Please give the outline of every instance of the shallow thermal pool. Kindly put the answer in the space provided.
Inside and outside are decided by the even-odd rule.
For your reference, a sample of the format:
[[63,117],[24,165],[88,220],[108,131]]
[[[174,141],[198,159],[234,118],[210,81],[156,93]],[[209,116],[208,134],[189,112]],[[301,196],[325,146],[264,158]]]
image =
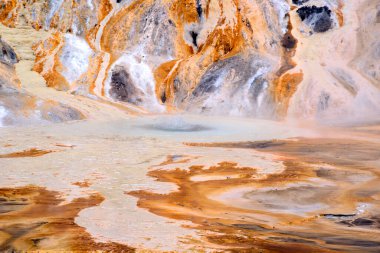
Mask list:
[[[257,246],[266,249],[271,245],[290,247],[295,245],[278,241],[290,237],[308,241],[299,244],[313,249],[323,236],[315,234],[304,237],[302,233],[311,233],[313,227],[326,227],[326,235],[349,229],[335,224],[338,221],[321,218],[303,226],[301,220],[318,215],[342,212],[362,216],[375,221],[371,226],[363,227],[375,235],[380,235],[373,214],[378,207],[371,200],[357,197],[350,202],[344,197],[348,190],[377,199],[380,189],[375,184],[378,180],[379,158],[361,146],[365,162],[355,159],[348,165],[346,159],[349,153],[343,154],[344,163],[330,157],[316,148],[319,144],[305,143],[313,152],[304,154],[305,147],[298,148],[291,146],[304,138],[338,138],[345,140],[354,130],[356,141],[373,140],[374,133],[366,130],[313,128],[261,120],[185,115],[153,115],[109,121],[82,121],[25,127],[0,128],[1,141],[0,147],[2,175],[0,181],[0,188],[26,187],[32,185],[59,193],[63,201],[60,206],[73,203],[79,198],[85,199],[96,193],[104,199],[99,204],[83,208],[75,217],[75,223],[81,227],[98,243],[113,242],[139,249],[175,250],[228,248],[224,240],[209,237],[221,229],[221,235],[239,235],[248,238],[256,236],[260,242]],[[333,176],[325,178],[313,174],[316,159],[329,163],[333,170],[348,167],[344,175],[357,173],[359,165],[371,167],[355,187]],[[54,249],[63,243],[54,244],[60,236],[47,234],[37,247],[41,249]],[[334,249],[352,235],[362,238],[363,232],[356,232],[355,227],[325,249]],[[379,249],[375,239],[367,238],[368,249],[373,250]],[[331,156],[340,156],[339,142],[336,146],[331,146]],[[240,147],[234,143],[268,141],[265,145],[255,145],[247,143]],[[284,144],[271,145],[271,140],[283,140],[293,138]],[[262,227],[259,234],[251,229],[240,229],[247,226]],[[8,218],[2,226],[12,226],[12,221]],[[24,215],[16,223],[29,222]],[[200,220],[210,224],[200,228]],[[236,237],[230,247],[238,247]],[[289,172],[293,167],[302,173]],[[339,203],[335,205],[331,204],[330,197]],[[328,199],[324,199],[327,193],[334,192]],[[21,237],[17,239],[28,241],[30,237]],[[172,194],[178,191],[185,191],[177,196]],[[376,186],[371,192],[365,187]],[[30,148],[50,152],[40,153]],[[343,247],[355,247],[345,242]],[[304,192],[297,197],[297,189]],[[272,226],[279,230],[267,230]],[[379,145],[376,140],[370,145]],[[49,222],[50,217],[39,217],[45,219]],[[288,225],[288,220],[297,225]],[[225,143],[220,146],[211,143]],[[37,233],[32,229],[31,236]],[[284,150],[274,149],[282,146]],[[314,154],[321,155],[315,159]],[[11,247],[22,247],[16,244]]]

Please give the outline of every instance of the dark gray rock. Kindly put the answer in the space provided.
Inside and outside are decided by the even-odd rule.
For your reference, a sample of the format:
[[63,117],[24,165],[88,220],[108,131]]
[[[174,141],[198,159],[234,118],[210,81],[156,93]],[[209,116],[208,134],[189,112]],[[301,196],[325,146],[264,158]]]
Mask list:
[[333,22],[331,18],[331,11],[327,6],[319,7],[318,7],[314,5],[312,6],[304,6],[298,9],[297,12],[301,20],[307,24],[314,32],[320,33],[325,32],[332,28],[333,24]]
[[13,65],[19,62],[17,55],[11,46],[0,38],[0,62],[9,65]]
[[112,72],[110,87],[111,87],[109,92],[111,97],[115,99],[120,101],[132,103],[137,105],[141,104],[142,100],[141,99],[142,93],[136,86],[127,70],[121,66],[116,66]]

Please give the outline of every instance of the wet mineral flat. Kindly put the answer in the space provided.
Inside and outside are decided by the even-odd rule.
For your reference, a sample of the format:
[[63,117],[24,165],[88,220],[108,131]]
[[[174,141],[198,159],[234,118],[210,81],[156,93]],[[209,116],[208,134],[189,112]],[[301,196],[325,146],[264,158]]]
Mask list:
[[0,162],[1,166],[0,189],[0,250],[111,250],[118,251],[151,250],[155,251],[226,250],[244,252],[378,252],[380,248],[380,138],[378,126],[333,128],[320,128],[240,118],[207,117],[188,115],[154,115],[109,121],[85,121],[24,127],[0,128]]

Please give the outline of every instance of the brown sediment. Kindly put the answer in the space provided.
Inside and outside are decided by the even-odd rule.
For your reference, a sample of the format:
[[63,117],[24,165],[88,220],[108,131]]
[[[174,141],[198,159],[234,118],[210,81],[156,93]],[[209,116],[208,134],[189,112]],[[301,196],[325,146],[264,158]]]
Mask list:
[[79,186],[81,188],[87,188],[91,186],[93,184],[88,180],[83,180],[85,181],[80,181],[72,183],[72,185]]
[[0,158],[15,158],[32,157],[37,157],[45,155],[57,151],[49,150],[41,150],[36,148],[32,148],[30,149],[18,152],[15,152],[7,154],[0,154]]
[[100,194],[95,193],[85,198],[78,198],[67,204],[63,204],[63,200],[57,192],[34,186],[29,186],[18,188],[4,188],[0,189],[0,251],[64,251],[83,252],[94,251],[117,252],[133,252],[134,249],[125,245],[114,243],[97,243],[86,230],[75,223],[75,218],[81,210],[98,205],[105,199]]
[[[378,169],[370,166],[365,162],[380,159],[380,144],[362,141],[330,139],[300,139],[296,140],[279,140],[255,142],[229,143],[188,143],[187,145],[198,147],[212,147],[254,149],[277,155],[277,159],[283,163],[284,171],[260,175],[255,168],[239,167],[236,163],[224,162],[212,167],[192,166],[184,169],[166,170],[162,169],[150,171],[148,175],[162,182],[176,183],[178,191],[167,194],[158,194],[146,191],[136,191],[127,193],[138,198],[138,206],[158,215],[174,219],[191,221],[195,226],[188,226],[201,231],[203,241],[197,243],[211,248],[241,252],[345,252],[349,251],[376,252],[380,249],[380,242],[375,238],[380,238],[380,219],[376,213],[380,208],[377,200],[380,196],[380,173]],[[362,203],[372,207],[364,213],[359,213],[356,208]]]

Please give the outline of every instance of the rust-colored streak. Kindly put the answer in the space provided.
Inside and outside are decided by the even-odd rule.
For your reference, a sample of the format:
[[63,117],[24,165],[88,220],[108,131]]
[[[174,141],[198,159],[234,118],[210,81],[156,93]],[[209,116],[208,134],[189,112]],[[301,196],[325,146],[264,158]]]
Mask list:
[[32,148],[30,149],[18,152],[8,153],[10,154],[4,154],[0,155],[0,158],[15,158],[32,157],[37,157],[45,155],[56,151],[50,150],[41,150],[36,148]]
[[169,0],[169,5],[170,17],[174,22],[176,26],[176,30],[177,35],[175,40],[176,42],[175,46],[176,48],[176,53],[177,57],[182,59],[191,56],[194,52],[192,47],[186,43],[184,39],[185,29],[186,24],[194,23],[198,22],[198,15],[196,9],[196,1],[190,0]]
[[170,77],[169,78],[169,73],[170,73],[177,62],[177,60],[173,60],[173,61],[166,62],[162,64],[155,70],[154,75],[156,83],[156,95],[159,100],[160,101],[164,103],[168,99],[172,100],[173,95],[170,89],[170,86],[167,86],[167,82]]
[[208,37],[205,44],[202,48],[201,52],[205,52],[212,47],[212,61],[215,62],[221,59],[225,59],[234,55],[240,52],[244,43],[244,39],[242,35],[242,18],[240,13],[238,9],[239,4],[236,0],[231,2],[232,8],[234,8],[235,14],[236,23],[233,25],[228,24],[228,20],[224,17],[223,12],[228,12],[226,5],[221,0],[220,6],[222,13],[220,18],[218,21],[218,26]]
[[[213,15],[217,15],[218,19],[214,28],[209,30],[204,41],[199,42],[199,45],[191,45],[185,41],[184,36],[188,32],[186,28],[190,23],[199,23],[199,19],[196,6],[194,1],[172,1],[170,8],[170,16],[175,24],[176,30],[176,58],[182,60],[179,64],[169,72],[163,82],[159,83],[158,92],[162,95],[164,89],[167,105],[173,105],[175,100],[176,90],[174,83],[176,81],[181,84],[181,90],[183,89],[190,93],[196,88],[202,76],[213,63],[236,55],[242,52],[245,46],[251,46],[248,37],[252,37],[253,31],[248,29],[242,22],[248,18],[242,16],[240,8],[243,8],[238,1],[232,0],[227,1],[217,1],[213,4],[218,6],[220,13],[214,11]],[[208,1],[205,6],[206,17],[210,15],[209,10],[210,1]]]
[[113,16],[112,17],[104,28],[101,40],[101,47],[104,51],[109,53],[113,56],[116,54],[121,54],[126,47],[129,40],[133,40],[128,36],[128,32],[133,24],[135,20],[139,20],[144,11],[148,6],[152,4],[151,0],[146,1],[138,0],[133,2]]
[[[46,41],[42,41],[33,46],[34,51],[36,56],[35,63],[33,70],[43,75],[43,76],[47,83],[48,87],[53,87],[59,90],[65,90],[69,89],[69,85],[67,81],[60,73],[62,72],[63,68],[58,52],[60,51],[63,46],[64,39],[62,34],[58,32],[54,32]],[[50,67],[49,71],[44,71],[45,62],[49,57],[53,57],[54,61],[52,66],[48,66]],[[48,48],[48,50],[44,49]]]
[[112,10],[112,8],[113,8],[111,3],[110,0],[100,0],[99,6],[97,14],[97,18],[98,22],[97,23],[93,28],[89,29],[87,33],[86,34],[86,39],[89,44],[93,50],[95,50],[95,46],[94,44],[96,39],[96,35],[99,30],[100,26],[100,24],[104,19]]
[[94,92],[96,80],[98,77],[99,71],[101,68],[101,67],[103,60],[103,54],[102,54],[92,57],[91,58],[88,70],[86,73],[82,74],[82,77],[78,79],[84,81],[77,81],[77,85],[86,85],[86,83],[89,84],[89,90],[93,95],[94,93]]
[[[236,163],[224,162],[212,167],[197,166],[181,169],[169,170],[161,169],[151,171],[147,174],[159,181],[175,183],[179,190],[168,194],[158,194],[147,191],[135,191],[126,193],[138,198],[138,206],[158,215],[179,220],[191,221],[203,236],[199,244],[212,248],[240,252],[343,252],[352,251],[375,252],[380,249],[380,243],[375,239],[380,237],[380,218],[375,211],[380,207],[376,200],[380,197],[380,173],[378,169],[367,165],[366,161],[375,161],[380,159],[380,144],[362,141],[332,139],[301,139],[297,140],[279,140],[255,142],[225,143],[186,143],[194,147],[209,147],[253,149],[274,154],[284,165],[284,171],[266,174],[259,174],[257,169],[248,167],[239,167]],[[355,210],[361,202],[373,207],[364,214],[359,213]],[[162,166],[177,162],[170,158]],[[186,166],[186,162],[175,165]]]
[[[294,164],[289,164],[289,171],[272,177],[256,180],[254,179],[257,174],[255,168],[239,167],[233,163],[225,162],[207,169],[202,166],[193,166],[186,170],[177,169],[172,171],[158,170],[149,172],[150,176],[155,177],[158,181],[174,183],[178,185],[179,191],[168,194],[156,194],[145,191],[136,191],[127,193],[139,198],[138,206],[158,215],[176,219],[190,221],[198,225],[196,229],[221,233],[220,235],[210,234],[203,238],[207,243],[221,249],[245,252],[256,250],[263,252],[330,252],[330,250],[296,242],[284,243],[264,239],[269,235],[279,237],[281,232],[267,226],[258,220],[254,221],[255,225],[251,224],[252,220],[243,218],[253,213],[264,216],[271,214],[260,211],[250,211],[242,208],[232,207],[210,199],[209,195],[245,186],[276,185],[282,182],[296,182],[308,175],[291,168],[300,168]],[[293,215],[276,215],[284,219],[297,220]],[[193,177],[202,177],[206,180],[192,181]],[[257,229],[245,230],[241,228],[251,226]],[[266,234],[259,230],[269,230]],[[217,178],[207,181],[208,177]]]
[[298,86],[303,80],[303,74],[302,72],[300,73],[287,73],[278,78],[274,80],[274,93],[275,101],[278,106],[277,112],[280,117],[284,117],[286,116],[289,105],[290,100],[293,96],[296,91]]
[[343,0],[339,0],[338,3],[338,7],[335,11],[335,13],[337,17],[339,25],[341,28],[344,24],[344,16],[343,12],[344,4]]
[[18,4],[17,1],[18,0],[6,0],[1,2],[0,13],[0,22],[10,27],[14,27],[17,16],[15,12]]
[[46,251],[85,252],[92,251],[115,252],[133,252],[134,249],[125,245],[114,243],[99,243],[94,241],[91,236],[86,230],[75,223],[75,218],[81,210],[98,205],[105,199],[99,194],[93,194],[86,198],[78,198],[67,204],[62,204],[63,200],[59,197],[59,193],[38,187],[29,186],[20,188],[4,188],[0,189],[0,251],[30,251],[37,252]]

